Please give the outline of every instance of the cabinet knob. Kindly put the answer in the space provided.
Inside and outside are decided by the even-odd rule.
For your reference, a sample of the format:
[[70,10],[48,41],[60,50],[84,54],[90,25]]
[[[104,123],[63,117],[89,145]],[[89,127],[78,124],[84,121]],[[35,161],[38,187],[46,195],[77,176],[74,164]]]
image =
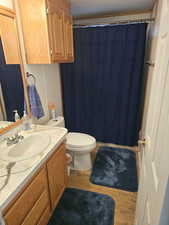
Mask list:
[[46,14],[49,14],[49,8],[46,8]]

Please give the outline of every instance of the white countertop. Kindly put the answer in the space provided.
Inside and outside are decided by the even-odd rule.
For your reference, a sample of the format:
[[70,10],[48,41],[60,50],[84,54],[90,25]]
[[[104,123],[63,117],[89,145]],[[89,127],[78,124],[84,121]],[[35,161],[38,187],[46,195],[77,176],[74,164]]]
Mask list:
[[[43,126],[35,126],[37,127],[32,130],[27,132],[32,133],[41,133],[50,135],[51,139],[50,143],[46,150],[39,154],[35,157],[22,161],[16,162],[15,166],[12,168],[8,183],[7,184],[0,192],[0,210],[4,211],[3,210],[24,186],[30,179],[37,170],[49,157],[56,149],[65,139],[67,133],[67,129],[59,127],[54,128]],[[0,190],[2,188],[7,177],[7,172],[6,168],[9,163],[9,162],[4,161],[0,160]]]

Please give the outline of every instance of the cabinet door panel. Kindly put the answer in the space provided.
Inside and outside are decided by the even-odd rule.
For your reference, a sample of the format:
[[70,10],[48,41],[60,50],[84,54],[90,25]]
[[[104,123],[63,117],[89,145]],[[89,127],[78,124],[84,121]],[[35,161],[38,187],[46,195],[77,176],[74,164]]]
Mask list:
[[48,28],[46,10],[46,1],[44,0],[18,0],[19,7],[20,11],[21,20],[23,33],[25,52],[26,50],[26,59],[28,64],[44,64],[49,63],[51,62],[50,57],[49,39],[48,36]]
[[47,2],[48,12],[51,13],[59,11],[63,8],[64,0],[47,0]]
[[0,14],[0,37],[2,42],[5,58],[7,64],[20,64],[20,63],[19,44],[17,35],[17,31],[15,22],[15,18],[10,17],[3,15]]
[[65,55],[64,46],[64,31],[63,16],[63,12],[52,12],[54,13],[49,13],[48,16],[49,34],[50,42],[51,54],[52,62],[58,62],[63,60]]
[[39,221],[37,225],[44,225],[48,224],[48,220],[49,220],[51,214],[50,211],[50,207],[47,207],[44,212]]
[[[43,213],[48,206],[49,208],[49,197],[48,192],[44,191],[41,195],[39,199],[37,201],[34,206],[30,211],[26,217],[23,223],[21,224],[24,225],[38,225],[36,224],[40,221],[39,220],[43,214]],[[47,219],[49,219],[49,214],[48,217]]]
[[71,15],[71,10],[70,1],[68,0],[64,0],[63,3],[63,5],[64,11],[67,17],[70,17]]
[[[29,186],[27,187],[21,195],[11,207],[8,211],[5,216],[5,220],[8,225],[15,225],[22,224],[26,217],[30,211],[34,206],[44,191],[47,193],[48,192],[48,188],[46,172],[45,169],[42,169],[36,177],[34,178],[33,179]],[[48,196],[45,195],[45,200]]]
[[65,182],[66,182],[65,178],[66,160],[65,151],[65,147],[63,144],[54,154],[50,159],[47,164],[48,173],[49,185],[50,192],[51,198],[52,208],[54,209],[60,198],[64,190],[65,186]]
[[65,22],[65,43],[66,53],[66,57],[67,61],[72,62],[74,61],[74,53],[73,38],[73,33],[72,22],[70,18],[68,19],[66,19]]

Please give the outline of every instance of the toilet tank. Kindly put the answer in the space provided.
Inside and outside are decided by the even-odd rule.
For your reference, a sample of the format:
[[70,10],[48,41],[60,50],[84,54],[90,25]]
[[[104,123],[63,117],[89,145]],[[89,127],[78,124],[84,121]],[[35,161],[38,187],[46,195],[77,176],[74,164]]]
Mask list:
[[52,119],[48,121],[45,125],[55,127],[65,127],[64,117],[60,116],[58,116],[58,118],[57,116],[55,120]]

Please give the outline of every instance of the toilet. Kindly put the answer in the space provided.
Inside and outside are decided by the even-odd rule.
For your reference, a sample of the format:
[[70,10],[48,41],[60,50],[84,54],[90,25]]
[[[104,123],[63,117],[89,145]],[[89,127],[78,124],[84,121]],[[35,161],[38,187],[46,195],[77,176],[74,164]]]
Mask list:
[[96,147],[96,139],[93,137],[87,134],[74,132],[71,132],[67,134],[66,147],[69,152],[71,155],[73,160],[72,162],[71,169],[84,171],[85,170],[90,170],[92,167],[91,155],[91,151]]
[[[96,139],[93,137],[87,134],[75,132],[71,132],[67,134],[66,141],[66,148],[72,157],[71,169],[74,170],[84,171],[89,170],[92,168],[91,152],[93,151],[96,146]],[[64,118],[60,116],[55,119],[57,120],[51,120],[46,123],[46,125],[56,127],[65,127]]]

